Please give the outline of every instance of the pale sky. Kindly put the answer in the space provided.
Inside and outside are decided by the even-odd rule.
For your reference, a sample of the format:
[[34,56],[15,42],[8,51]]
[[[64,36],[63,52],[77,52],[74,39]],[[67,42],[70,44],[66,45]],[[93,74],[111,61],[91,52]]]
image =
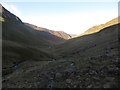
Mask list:
[[11,12],[18,16],[23,22],[31,23],[32,24],[52,30],[59,31],[63,31],[70,34],[80,34],[82,33],[91,27],[96,25],[103,24],[112,19],[117,17],[118,15],[118,2],[2,2],[2,5]]

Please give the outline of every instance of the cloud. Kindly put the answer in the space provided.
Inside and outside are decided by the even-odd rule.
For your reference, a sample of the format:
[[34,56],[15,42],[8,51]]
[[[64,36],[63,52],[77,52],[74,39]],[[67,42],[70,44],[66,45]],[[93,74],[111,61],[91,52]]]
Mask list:
[[20,10],[14,5],[9,3],[2,2],[1,5],[2,3],[2,7],[3,6],[12,13],[19,17],[21,17],[21,13],[22,14]]

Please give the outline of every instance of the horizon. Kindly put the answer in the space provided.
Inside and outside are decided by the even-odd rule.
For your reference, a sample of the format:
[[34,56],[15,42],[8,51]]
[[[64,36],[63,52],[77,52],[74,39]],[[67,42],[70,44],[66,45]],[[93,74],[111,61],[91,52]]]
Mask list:
[[1,3],[4,7],[12,13],[19,17],[22,21],[28,23],[41,27],[56,31],[63,31],[69,34],[74,34],[78,35],[81,34],[90,28],[97,25],[103,24],[117,17],[118,15],[118,6],[117,2],[38,2],[40,3],[36,2],[5,2]]

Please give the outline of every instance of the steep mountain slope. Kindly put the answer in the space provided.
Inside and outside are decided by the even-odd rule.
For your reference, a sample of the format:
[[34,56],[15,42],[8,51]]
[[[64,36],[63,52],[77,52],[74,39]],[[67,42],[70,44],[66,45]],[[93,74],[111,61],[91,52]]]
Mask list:
[[91,27],[91,28],[86,31],[82,34],[81,33],[81,37],[82,35],[91,34],[99,31],[103,29],[112,25],[114,25],[118,23],[118,18],[115,18],[111,20],[104,24],[99,25]]
[[2,16],[1,18],[4,20],[1,20],[2,24],[2,42],[3,56],[2,54],[3,60],[3,75],[10,72],[10,71],[13,66],[18,64],[24,61],[29,60],[50,60],[52,57],[52,53],[49,53],[49,51],[46,51],[46,48],[48,48],[57,43],[64,41],[65,40],[61,38],[49,33],[50,32],[40,31],[36,30],[25,25],[18,17],[11,13],[3,7],[1,12]]
[[55,31],[44,28],[40,27],[38,27],[34,25],[27,23],[25,23],[26,25],[33,28],[33,29],[45,31],[45,32],[49,32],[51,34],[61,38],[65,39],[65,40],[73,38],[70,36],[70,35],[62,31]]

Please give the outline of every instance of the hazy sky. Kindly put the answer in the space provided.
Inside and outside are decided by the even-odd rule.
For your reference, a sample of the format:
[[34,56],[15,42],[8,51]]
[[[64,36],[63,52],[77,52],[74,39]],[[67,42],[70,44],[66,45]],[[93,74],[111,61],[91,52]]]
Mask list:
[[104,23],[112,19],[117,17],[118,15],[118,3],[116,2],[3,2],[2,5],[10,11],[19,17],[23,22],[27,22],[38,26],[41,27],[47,28],[53,30],[65,31],[66,32],[70,34],[80,34],[87,30],[89,28],[95,25],[103,24]]

